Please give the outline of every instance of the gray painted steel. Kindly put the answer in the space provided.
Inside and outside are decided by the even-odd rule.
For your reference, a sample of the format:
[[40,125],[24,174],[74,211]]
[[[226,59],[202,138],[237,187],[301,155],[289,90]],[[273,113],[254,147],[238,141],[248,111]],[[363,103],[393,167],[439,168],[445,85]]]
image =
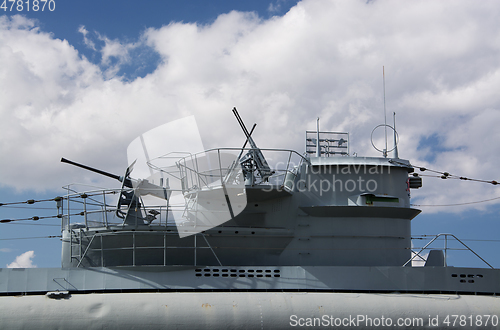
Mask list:
[[142,290],[252,290],[347,291],[370,292],[443,292],[485,294],[500,294],[500,275],[497,270],[477,268],[433,267],[385,267],[311,266],[279,267],[204,267],[182,266],[150,267],[141,267],[45,269],[41,268],[23,269],[1,269],[0,274],[0,292],[7,294],[28,294],[39,293],[44,294],[49,291],[96,292],[119,290],[127,291]]
[[[119,210],[97,200],[100,193],[104,199],[109,190],[66,196],[62,218],[62,269],[0,269],[0,324],[7,329],[128,329],[201,328],[234,329],[281,329],[304,325],[317,319],[325,326],[324,316],[342,319],[356,317],[356,328],[372,328],[366,318],[390,318],[395,323],[400,316],[424,321],[406,328],[448,328],[443,322],[446,315],[492,315],[500,316],[500,270],[494,269],[447,267],[443,252],[431,253],[435,258],[424,267],[411,267],[411,222],[421,211],[410,207],[410,174],[414,171],[407,160],[369,157],[302,157],[291,150],[247,150],[243,165],[247,203],[226,223],[182,238],[183,223],[175,225],[170,218],[172,207],[158,206],[146,209],[132,191],[121,191]],[[186,223],[200,217],[196,208],[219,210],[229,206],[231,215],[231,189],[224,186],[225,173],[232,173],[235,167],[209,169],[202,174],[186,166],[197,162],[191,160],[179,172],[183,195],[188,200],[184,213]],[[271,151],[283,154],[266,159],[289,160],[282,169],[273,168],[262,175],[253,165],[252,155],[258,155],[262,163]],[[331,140],[323,138],[320,142],[328,147],[321,155],[346,154],[348,140]],[[215,201],[206,198],[215,190],[224,191],[225,197]],[[70,207],[70,202],[81,198],[82,211]],[[209,177],[211,185],[196,188],[196,184]],[[481,326],[476,328],[499,328],[491,319],[489,327]],[[434,317],[440,318],[439,325],[429,324]],[[359,323],[358,315],[365,316],[364,323]],[[210,164],[221,164],[220,160],[212,159]],[[165,197],[170,195],[160,183]],[[335,142],[342,150],[334,152]],[[222,155],[216,148],[211,155]],[[299,161],[291,164],[292,155]],[[190,223],[183,228],[197,227]]]
[[[73,294],[57,299],[41,296],[0,297],[1,312],[0,321],[3,329],[142,329],[276,329],[309,328],[313,325],[317,328],[389,329],[498,329],[498,319],[489,317],[489,324],[485,325],[487,315],[497,315],[500,308],[500,298],[488,296],[467,296],[443,294],[436,295],[414,294],[312,293],[264,293],[242,292],[234,293],[139,293]],[[472,324],[467,317],[461,327],[459,318],[454,326],[446,326],[446,316],[453,325],[453,315],[473,316]],[[477,316],[481,316],[482,326],[476,326]]]

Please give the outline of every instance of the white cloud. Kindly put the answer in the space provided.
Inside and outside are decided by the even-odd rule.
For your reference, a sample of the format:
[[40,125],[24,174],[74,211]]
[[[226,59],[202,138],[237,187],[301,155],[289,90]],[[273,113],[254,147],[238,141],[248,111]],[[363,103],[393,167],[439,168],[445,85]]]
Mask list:
[[81,25],[78,30],[78,32],[82,34],[84,39],[84,44],[91,49],[95,51],[96,49],[95,43],[89,38],[87,37],[88,33],[88,31],[85,27],[84,25]]
[[277,0],[275,1],[270,3],[267,10],[271,13],[276,13],[276,14],[282,11],[282,5],[286,3],[288,1],[286,0]]
[[101,55],[101,67],[105,68],[104,75],[107,79],[114,77],[118,72],[123,65],[127,64],[131,61],[130,52],[136,48],[141,46],[143,44],[141,42],[137,43],[124,43],[117,40],[111,40],[105,36],[98,34],[98,39],[105,43],[104,44],[100,51]]
[[0,252],[9,253],[7,252],[12,252],[12,249],[6,248],[0,248]]
[[112,40],[96,31],[92,34],[94,38],[100,45],[99,48],[89,34],[89,31],[82,24],[77,31],[83,35],[84,43],[88,48],[96,52],[100,53],[101,59],[100,64],[100,68],[104,77],[108,79],[115,77],[120,70],[125,65],[130,64],[131,60],[131,52],[139,48],[144,48],[144,39],[134,43],[126,43],[116,39]]
[[7,265],[7,268],[36,268],[37,266],[33,264],[33,260],[32,260],[35,256],[34,251],[28,251],[16,257],[15,261],[14,261],[10,264]]
[[[61,156],[121,174],[126,166],[126,146],[139,134],[161,124],[192,114],[197,116],[205,146],[241,146],[244,137],[230,111],[236,105],[248,126],[256,122],[255,140],[260,147],[282,147],[303,150],[303,131],[315,128],[316,117],[321,117],[322,130],[350,130],[353,150],[359,155],[376,156],[369,139],[372,128],[383,121],[382,66],[385,65],[388,114],[397,111],[400,157],[409,159],[415,164],[466,176],[499,180],[494,164],[500,162],[500,146],[495,128],[500,110],[500,27],[497,22],[500,6],[498,2],[443,1],[434,2],[303,0],[283,16],[263,20],[251,13],[233,12],[219,16],[211,25],[172,23],[157,29],[149,28],[137,42],[110,40],[103,35],[102,61],[110,66],[104,69],[87,61],[69,44],[39,30],[35,22],[17,16],[0,18],[0,60],[4,65],[0,73],[0,152],[6,161],[0,163],[1,184],[24,189],[56,188],[70,181],[102,182],[93,175],[58,163]],[[497,187],[465,182],[424,178],[424,187],[414,193],[421,204],[452,203],[500,196]],[[147,44],[160,54],[163,62],[149,75],[126,82],[115,76],[119,65],[136,61],[131,52],[137,44]],[[429,163],[426,148],[418,148],[420,140],[435,134],[441,136],[444,149]],[[80,33],[87,35],[83,26]]]

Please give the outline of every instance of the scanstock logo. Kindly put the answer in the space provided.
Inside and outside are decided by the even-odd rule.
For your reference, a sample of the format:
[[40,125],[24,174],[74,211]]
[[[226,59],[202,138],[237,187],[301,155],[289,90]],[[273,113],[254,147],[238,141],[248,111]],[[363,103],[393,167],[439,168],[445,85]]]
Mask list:
[[180,237],[186,237],[210,229],[230,220],[243,211],[247,202],[244,179],[241,166],[237,160],[239,156],[219,149],[205,151],[194,115],[167,123],[142,134],[130,143],[127,150],[127,154],[129,165],[127,172],[131,172],[135,195],[140,197],[144,205],[160,205],[164,209],[168,209],[168,222],[175,222]]

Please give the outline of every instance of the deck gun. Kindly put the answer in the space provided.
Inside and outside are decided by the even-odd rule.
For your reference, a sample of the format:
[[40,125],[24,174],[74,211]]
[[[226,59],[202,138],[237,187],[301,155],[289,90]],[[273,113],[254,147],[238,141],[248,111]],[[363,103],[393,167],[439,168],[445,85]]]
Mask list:
[[64,158],[61,158],[61,162],[70,164],[90,171],[109,177],[117,180],[123,183],[124,186],[129,188],[133,188],[132,181],[131,183],[130,177],[126,177],[120,176],[104,171],[88,166],[71,161]]
[[[61,158],[61,162],[66,163],[94,172],[120,181],[122,184],[117,206],[116,215],[120,218],[124,219],[124,223],[131,224],[137,224],[137,219],[144,219],[140,213],[141,204],[140,200],[140,196],[149,194],[166,200],[168,199],[170,192],[165,188],[148,182],[148,180],[134,180],[130,178],[130,173],[132,172],[135,162],[130,165],[127,169],[124,176],[120,176],[104,171],[68,160],[64,158]],[[127,206],[127,212],[122,211],[122,206]],[[144,220],[152,221],[150,214]]]
[[254,171],[257,170],[263,182],[267,182],[269,178],[274,172],[270,168],[266,161],[264,156],[261,151],[257,146],[251,136],[251,132],[248,131],[236,108],[233,108],[232,112],[235,116],[247,139],[246,141],[251,144],[251,150],[249,150],[247,154],[240,158],[240,163],[242,167],[245,178],[246,184],[254,184]]

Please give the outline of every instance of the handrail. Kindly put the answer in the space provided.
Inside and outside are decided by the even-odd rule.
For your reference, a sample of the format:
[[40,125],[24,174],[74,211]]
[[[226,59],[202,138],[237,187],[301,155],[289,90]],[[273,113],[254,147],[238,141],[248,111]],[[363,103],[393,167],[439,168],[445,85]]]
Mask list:
[[248,151],[254,150],[269,151],[279,151],[290,152],[295,154],[302,158],[304,160],[308,162],[310,161],[305,157],[301,155],[296,151],[291,149],[271,148],[257,148],[259,149],[253,148],[241,148],[221,147],[219,148],[215,148],[209,149],[190,155],[180,158],[179,159],[179,160],[190,157],[209,152],[214,151],[222,150],[241,151],[239,150]]
[[[103,253],[106,251],[132,251],[132,257],[131,264],[123,265],[124,266],[137,266],[136,252],[140,250],[155,249],[162,249],[164,252],[164,267],[166,264],[166,251],[173,249],[188,249],[193,250],[194,256],[194,262],[193,266],[197,266],[196,260],[197,250],[202,249],[210,249],[220,267],[222,263],[211,245],[207,239],[204,233],[197,233],[194,237],[194,246],[167,246],[166,241],[168,235],[175,235],[175,233],[170,233],[166,231],[141,231],[140,235],[163,236],[163,246],[159,245],[152,245],[136,246],[134,237],[132,246],[126,246],[106,248],[102,245],[102,237],[109,236],[117,236],[116,232],[112,231],[101,231],[103,232],[93,233],[85,250],[81,256],[75,257],[78,262],[75,268],[79,268],[90,250],[100,252],[101,256],[101,267],[103,262]],[[198,246],[196,242],[196,236],[201,236],[204,240],[207,246]],[[134,236],[139,232],[132,230],[128,230],[126,231],[120,231],[120,235],[126,234]],[[98,248],[92,246],[96,238],[101,238],[101,244]],[[148,264],[141,264],[141,266],[147,266]],[[73,241],[69,244],[73,245]],[[157,264],[150,264],[151,266]]]
[[[271,148],[261,148],[257,149],[253,148],[238,148],[222,147],[220,148],[213,148],[209,149],[193,154],[188,155],[183,157],[179,157],[175,164],[177,164],[186,159],[195,157],[198,155],[200,155],[215,151],[220,152],[221,150],[234,151],[251,151],[258,150],[262,151],[281,152],[288,152],[296,155],[302,159],[300,160],[305,162],[310,163],[309,159],[298,153],[297,151],[289,149]],[[156,170],[164,172],[160,167],[150,162],[147,162],[148,166]],[[156,159],[160,159],[169,155],[173,153],[170,153],[159,157]],[[288,160],[290,161],[291,156]],[[172,156],[168,158],[173,158]]]
[[449,236],[453,237],[455,240],[462,244],[465,248],[471,252],[487,265],[492,269],[496,269],[486,261],[474,251],[454,235],[445,233],[441,233],[439,234],[438,234],[433,238],[423,247],[416,253],[407,261],[403,264],[403,267],[410,263],[414,258],[418,256],[422,259],[425,259],[419,254],[422,252],[431,244],[439,238],[439,237],[444,236],[445,238],[445,263],[446,261],[446,251],[451,248],[449,248],[447,246],[448,235]]
[[[122,188],[110,189],[92,189],[84,191],[76,191],[71,189],[71,185],[67,185],[65,190],[72,191],[62,197],[68,201],[68,205],[64,209],[60,215],[63,220],[61,224],[63,230],[70,227],[71,223],[70,217],[75,216],[83,216],[86,229],[97,226],[107,227],[122,224],[123,220],[114,218],[108,217],[108,213],[112,215],[116,210],[118,206],[107,203],[106,195],[118,195]],[[159,204],[157,205],[141,205],[146,215],[149,210],[157,210],[159,216],[158,221],[162,224],[167,225],[167,219],[163,220],[167,208],[176,208],[176,206]],[[132,188],[124,188],[129,191]],[[98,217],[95,215],[103,215]]]
[[[206,188],[210,189],[221,185],[225,188],[226,180],[233,180],[231,169],[239,161],[235,153],[233,162],[231,159],[232,153],[227,153],[223,151],[231,151],[239,153],[243,151],[255,151],[255,148],[213,148],[195,154],[185,153],[181,154],[177,153],[178,157],[176,161],[177,166],[162,167],[158,164],[147,163],[152,168],[178,177],[182,181],[168,188],[173,193],[183,193],[195,191]],[[117,208],[113,201],[105,195],[119,195],[123,188],[103,188],[91,185],[79,184],[70,184],[63,187],[68,191],[64,197],[69,203],[62,212],[62,229],[71,225],[70,217],[78,214],[84,216],[85,228],[100,226],[107,227],[111,225],[118,225],[124,221],[115,218],[112,214]],[[271,148],[273,149],[259,149],[262,153],[270,152],[275,154],[270,154],[275,162],[273,170],[273,174],[260,184],[285,186],[288,173],[296,173],[301,164],[309,162],[308,158],[291,149]],[[168,214],[170,209],[176,210],[181,209],[187,205],[172,205],[168,202],[166,206],[160,203],[146,206],[142,203],[141,208],[147,216],[150,209],[160,211],[159,217],[154,224],[162,223],[165,216],[165,226],[168,222]],[[207,164],[204,164],[201,155],[207,155]],[[164,156],[171,158],[177,158],[171,153]],[[96,214],[102,214],[101,220],[96,218]],[[240,176],[240,184],[250,184],[247,182],[243,183]],[[134,188],[124,188],[131,192]],[[85,191],[77,191],[81,188]],[[146,225],[155,225],[150,223]]]
[[[227,175],[233,172],[238,164],[241,160],[235,156],[237,151],[241,155],[243,151],[254,152],[270,152],[279,153],[280,156],[276,157],[274,167],[271,167],[271,171],[270,175],[261,178],[260,184],[270,184],[288,172],[292,172],[304,162],[309,163],[309,159],[295,151],[290,149],[281,149],[277,148],[269,149],[241,148],[212,148],[198,153],[179,158],[176,162],[182,186],[184,190],[189,190],[189,187],[196,187],[198,190],[200,186],[208,187],[219,180],[223,185],[227,179]],[[249,167],[248,162],[242,170],[246,185],[254,185],[254,174],[248,174],[259,170],[258,165],[252,162]],[[223,151],[230,151],[235,152],[234,159],[231,163],[221,164],[222,154]],[[169,175],[172,170],[172,167],[165,168],[152,163],[147,163],[151,168]],[[204,162],[201,157],[207,157],[208,160],[206,164],[200,168],[200,160]],[[295,166],[291,159],[298,160]],[[215,157],[211,162],[211,157]],[[157,158],[161,160],[162,156]]]

